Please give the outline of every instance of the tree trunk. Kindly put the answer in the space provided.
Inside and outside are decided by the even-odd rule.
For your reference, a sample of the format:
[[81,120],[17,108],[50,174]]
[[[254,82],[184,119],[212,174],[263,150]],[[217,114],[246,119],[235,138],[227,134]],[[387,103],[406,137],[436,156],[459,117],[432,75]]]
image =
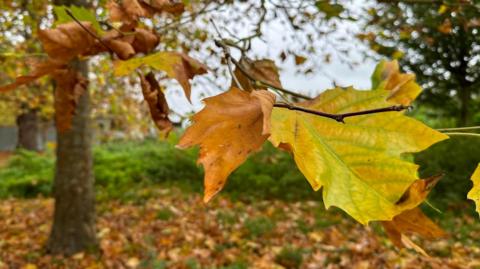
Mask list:
[[41,151],[43,148],[43,144],[41,140],[40,133],[40,119],[37,110],[32,110],[30,109],[25,112],[19,115],[16,120],[18,129],[18,133],[17,148],[19,148],[34,151]]
[[465,88],[460,90],[460,113],[459,117],[458,124],[461,128],[463,126],[467,126],[470,122],[469,108],[471,96],[471,92],[469,86],[461,86]]
[[[49,253],[69,255],[82,251],[96,248],[97,245],[95,223],[94,188],[94,177],[92,167],[92,129],[90,117],[90,99],[88,91],[84,91],[86,92],[80,97],[73,120],[71,129],[64,132],[57,132],[57,158],[53,193],[55,200],[55,208],[53,225],[47,247]],[[78,67],[85,76],[87,73],[87,66],[86,62],[78,62]]]

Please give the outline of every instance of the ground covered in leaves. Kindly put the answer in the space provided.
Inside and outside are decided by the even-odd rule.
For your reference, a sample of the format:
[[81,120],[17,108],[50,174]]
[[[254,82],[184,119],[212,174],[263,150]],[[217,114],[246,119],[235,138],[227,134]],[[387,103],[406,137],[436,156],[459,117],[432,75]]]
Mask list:
[[232,201],[224,197],[218,197],[206,206],[198,194],[186,194],[174,189],[163,189],[150,193],[142,199],[142,194],[133,202],[108,201],[100,203],[97,208],[98,219],[97,224],[100,249],[78,254],[68,258],[46,255],[41,250],[48,236],[53,210],[53,201],[49,199],[13,199],[0,201],[0,268],[150,268],[225,268],[235,269],[248,268],[480,268],[480,248],[473,238],[480,238],[477,221],[471,217],[457,218],[446,227],[451,237],[433,242],[419,242],[432,257],[425,257],[407,250],[395,250],[382,232],[379,224],[375,224],[365,227],[357,224],[341,212],[333,210],[325,211],[321,202],[306,201],[302,202],[262,201],[248,202]]

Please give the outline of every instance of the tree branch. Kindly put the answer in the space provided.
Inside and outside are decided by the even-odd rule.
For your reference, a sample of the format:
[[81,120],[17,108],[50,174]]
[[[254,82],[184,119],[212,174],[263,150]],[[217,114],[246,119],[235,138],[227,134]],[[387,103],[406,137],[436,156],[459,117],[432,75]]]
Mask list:
[[215,44],[219,47],[223,49],[226,58],[231,60],[232,63],[249,79],[255,83],[259,84],[266,87],[277,90],[295,97],[309,100],[312,99],[308,96],[288,90],[281,87],[278,87],[262,80],[259,80],[253,76],[235,59],[230,55],[228,48],[228,46],[224,41],[220,40],[215,40]]
[[294,105],[283,103],[276,103],[273,107],[285,108],[290,110],[294,110],[328,118],[333,119],[339,122],[345,123],[344,120],[345,118],[363,115],[380,113],[385,112],[402,111],[411,108],[411,106],[398,105],[376,109],[366,110],[355,112],[346,113],[338,114],[332,114],[320,111],[310,109]]

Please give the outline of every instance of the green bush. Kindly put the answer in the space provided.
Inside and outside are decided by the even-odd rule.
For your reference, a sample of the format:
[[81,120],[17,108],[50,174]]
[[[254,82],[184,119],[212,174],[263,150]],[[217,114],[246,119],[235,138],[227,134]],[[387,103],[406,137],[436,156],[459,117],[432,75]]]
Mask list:
[[442,210],[446,209],[449,205],[453,206],[461,202],[465,202],[467,193],[471,189],[472,185],[470,178],[473,172],[480,161],[480,139],[476,138],[456,137],[451,138],[434,145],[425,151],[415,155],[415,162],[420,165],[420,177],[427,177],[443,172],[445,175],[431,192],[429,198],[435,206]]
[[40,195],[48,195],[51,190],[51,180],[53,176],[54,159],[53,159],[51,154],[40,154],[23,150],[19,150],[8,163],[8,168],[0,169],[0,197],[4,198],[9,197],[34,197]]

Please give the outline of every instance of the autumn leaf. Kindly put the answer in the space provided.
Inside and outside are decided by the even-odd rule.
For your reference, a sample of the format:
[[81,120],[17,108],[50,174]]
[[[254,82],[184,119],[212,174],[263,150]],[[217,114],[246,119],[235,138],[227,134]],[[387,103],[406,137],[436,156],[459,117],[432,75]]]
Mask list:
[[228,91],[219,95],[205,99],[205,108],[193,116],[193,125],[188,128],[178,144],[179,148],[186,148],[196,145],[200,145],[200,154],[198,162],[202,164],[205,170],[205,177],[204,182],[205,188],[204,201],[207,202],[222,189],[228,176],[241,164],[245,161],[248,155],[259,150],[270,134],[270,115],[275,99],[275,95],[265,90],[258,90],[250,93],[233,88]]
[[[97,40],[92,36],[76,22],[71,22],[59,25],[54,29],[38,30],[38,36],[43,45],[45,52],[53,59],[66,62],[80,55],[87,55],[92,54],[92,48],[94,48]],[[96,33],[90,22],[82,22],[82,25],[92,33]]]
[[467,195],[467,198],[472,200],[475,202],[476,206],[476,210],[480,215],[480,164],[479,164],[476,169],[471,178],[472,182],[473,182],[473,186],[472,188]]
[[[240,64],[248,74],[251,74],[255,79],[266,82],[278,87],[281,87],[281,84],[278,72],[278,69],[275,64],[272,60],[265,59],[259,60],[252,60],[245,58],[240,59]],[[234,73],[237,78],[243,89],[251,91],[255,89],[259,89],[259,86],[254,84],[243,72],[237,68],[234,71]],[[232,87],[236,86],[234,81],[232,81]]]
[[55,100],[54,104],[55,108],[55,121],[57,129],[60,132],[68,131],[71,127],[72,121],[78,101],[82,94],[86,91],[88,82],[79,72],[73,69],[66,69],[62,70],[58,70],[52,75],[56,82],[55,96]]
[[30,83],[31,82],[46,75],[48,75],[60,68],[66,67],[64,62],[60,61],[49,59],[41,62],[37,61],[32,63],[32,70],[30,74],[22,76],[18,76],[13,83],[2,86],[0,86],[0,93],[9,91],[14,89],[19,86]]
[[408,105],[419,96],[422,90],[420,86],[415,83],[415,74],[404,74],[399,72],[398,62],[395,60],[393,61],[381,61],[376,67],[371,79],[372,81],[372,89],[385,90],[391,92],[387,99],[399,104]]
[[[331,119],[282,108],[274,108],[272,114],[272,134],[269,140],[276,146],[282,146],[290,149],[300,170],[307,178],[314,190],[318,190],[323,187],[323,199],[327,208],[333,205],[342,209],[358,221],[365,224],[373,220],[390,220],[401,211],[396,204],[400,197],[416,179],[417,165],[404,160],[401,155],[406,152],[417,152],[427,148],[431,145],[448,137],[399,112],[390,112],[347,118],[344,124]],[[393,104],[387,100],[391,92],[383,90],[360,91],[350,88],[327,90],[313,100],[298,105],[308,108],[334,114],[386,107]]]
[[411,241],[407,236],[409,234],[415,234],[427,239],[437,239],[446,236],[446,233],[436,224],[422,212],[420,208],[417,207],[403,212],[400,214],[394,217],[392,221],[382,222],[382,224],[389,238],[393,243],[393,244],[399,248],[405,247],[414,249],[422,254],[427,255],[423,249]]
[[149,106],[150,113],[155,124],[159,130],[163,132],[167,135],[172,130],[173,126],[172,122],[168,119],[169,107],[164,94],[153,73],[149,72],[148,74],[144,76],[140,75],[142,91],[145,100]]
[[173,78],[177,80],[183,88],[188,99],[190,100],[191,90],[189,79],[192,79],[196,75],[207,73],[207,67],[196,60],[182,53],[174,52],[159,52],[143,57],[134,58],[127,61],[116,61],[115,66],[114,75],[119,76],[127,75],[129,74],[142,65],[147,65],[157,70],[164,71],[169,78]]
[[136,23],[140,18],[145,17],[152,17],[155,13],[159,13],[163,12],[168,13],[175,15],[179,15],[184,12],[185,7],[183,3],[174,1],[164,0],[125,0],[118,3],[112,0],[107,3],[106,6],[109,12],[109,17],[111,21],[117,21],[131,23]]
[[295,55],[295,64],[297,65],[301,65],[306,62],[307,58],[299,55]]
[[395,204],[401,208],[409,208],[396,216],[390,221],[383,221],[381,222],[389,238],[396,247],[403,248],[401,247],[411,248],[422,254],[427,255],[425,251],[421,247],[417,245],[408,238],[408,234],[415,234],[427,239],[433,239],[445,236],[445,232],[426,216],[422,212],[418,206],[424,201],[431,190],[441,178],[444,175],[442,174],[415,181]]

